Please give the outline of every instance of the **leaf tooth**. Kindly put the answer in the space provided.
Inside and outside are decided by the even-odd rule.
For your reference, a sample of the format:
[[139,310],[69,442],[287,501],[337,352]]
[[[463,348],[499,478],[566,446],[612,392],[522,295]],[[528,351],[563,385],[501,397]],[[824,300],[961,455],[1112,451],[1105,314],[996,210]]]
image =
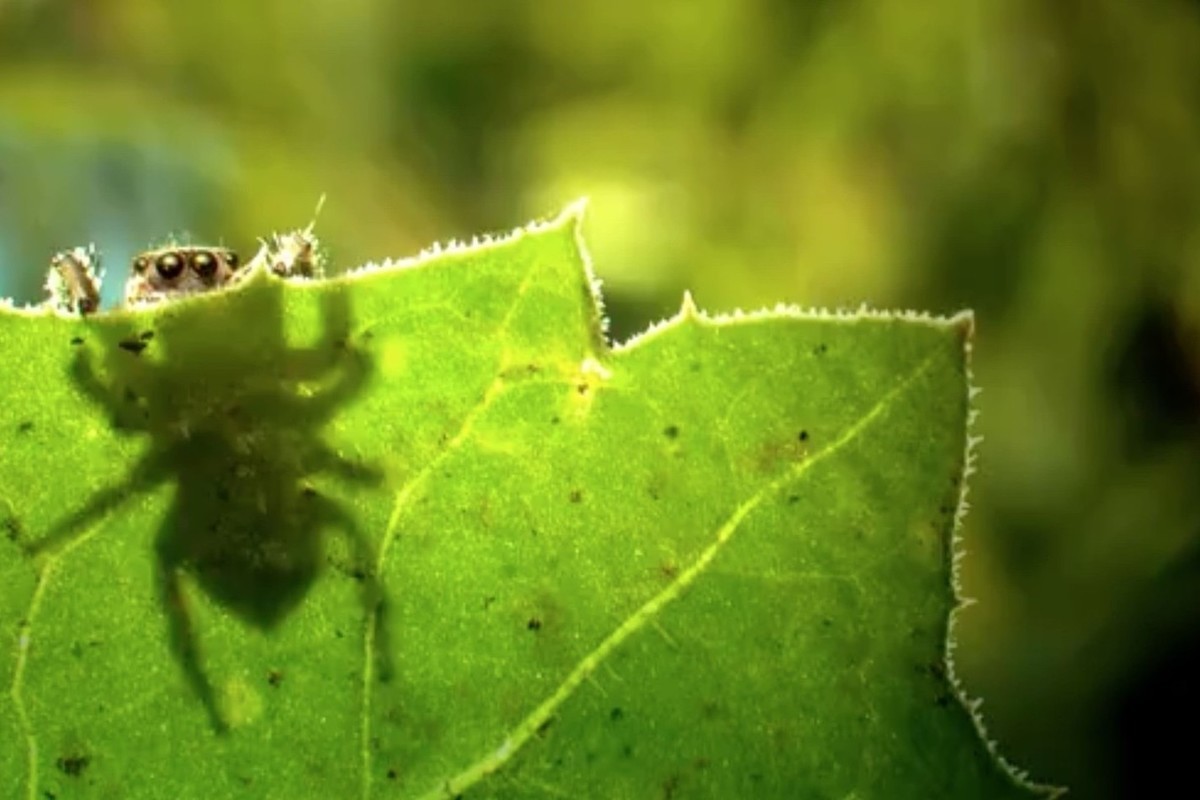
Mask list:
[[698,319],[701,313],[696,304],[690,290],[685,290],[683,296],[679,314],[679,318],[687,320]]

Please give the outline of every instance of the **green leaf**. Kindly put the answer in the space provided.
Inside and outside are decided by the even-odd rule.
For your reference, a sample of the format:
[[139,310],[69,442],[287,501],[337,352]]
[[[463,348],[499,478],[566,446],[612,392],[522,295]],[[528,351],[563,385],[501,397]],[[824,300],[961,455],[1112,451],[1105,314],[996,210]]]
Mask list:
[[1,311],[0,500],[0,614],[8,640],[0,674],[0,794],[6,797],[1002,797],[1031,795],[989,752],[943,665],[952,595],[952,540],[966,466],[968,317],[801,314],[790,310],[714,319],[686,304],[678,317],[618,349],[606,346],[574,209],[548,225],[323,282],[287,283],[261,272],[235,289],[147,309],[68,319],[45,312]]

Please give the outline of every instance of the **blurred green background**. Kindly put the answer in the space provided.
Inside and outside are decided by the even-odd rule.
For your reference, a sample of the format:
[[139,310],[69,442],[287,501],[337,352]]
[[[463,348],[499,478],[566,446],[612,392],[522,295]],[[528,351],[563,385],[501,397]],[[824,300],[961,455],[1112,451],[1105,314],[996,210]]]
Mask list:
[[1200,659],[1200,78],[1200,4],[1181,0],[950,0],[859,2],[764,0],[539,0],[425,4],[364,0],[58,0],[0,0],[0,295],[38,302],[45,263],[54,250],[94,240],[108,258],[107,302],[117,302],[129,257],[173,232],[250,250],[257,235],[307,223],[319,195],[329,195],[318,229],[340,267],[415,252],[432,241],[506,229],[588,194],[587,231],[619,341],[675,310],[686,287],[710,311],[775,304],[975,309],[982,459],[967,529],[966,591],[981,601],[960,618],[959,668],[1006,754],[1040,780],[1069,783],[1080,797],[1133,796],[1139,780],[1190,771],[1191,748],[1162,727],[1162,719],[1196,720]]

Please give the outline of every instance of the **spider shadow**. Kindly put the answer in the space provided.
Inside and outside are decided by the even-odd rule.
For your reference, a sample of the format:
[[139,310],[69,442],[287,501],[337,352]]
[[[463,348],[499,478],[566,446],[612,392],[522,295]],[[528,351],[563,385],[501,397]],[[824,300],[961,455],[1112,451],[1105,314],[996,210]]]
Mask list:
[[337,568],[358,582],[363,616],[375,615],[377,674],[385,681],[392,671],[384,623],[388,599],[376,570],[376,550],[343,504],[316,487],[311,479],[324,475],[345,486],[378,487],[384,480],[379,469],[341,457],[321,439],[321,428],[362,391],[372,374],[372,363],[351,338],[349,301],[342,289],[328,286],[320,295],[318,343],[308,347],[290,347],[285,340],[283,282],[265,277],[214,298],[185,302],[145,321],[130,316],[112,326],[94,326],[103,360],[98,370],[91,346],[78,345],[69,373],[82,395],[105,410],[117,431],[149,438],[148,449],[120,484],[100,491],[30,548],[32,555],[55,553],[69,546],[132,498],[169,481],[176,483],[173,501],[154,539],[158,595],[168,619],[168,641],[189,686],[204,706],[215,730],[224,733],[228,726],[204,666],[200,636],[188,608],[186,573],[194,586],[247,625],[268,632],[283,623],[330,564],[325,545],[330,535],[341,536],[350,556]]

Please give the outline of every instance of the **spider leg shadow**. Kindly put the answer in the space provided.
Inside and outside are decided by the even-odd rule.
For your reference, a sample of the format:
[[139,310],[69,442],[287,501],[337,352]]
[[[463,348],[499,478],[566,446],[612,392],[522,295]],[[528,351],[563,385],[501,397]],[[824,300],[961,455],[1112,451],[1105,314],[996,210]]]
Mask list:
[[165,541],[160,540],[158,551],[158,585],[160,599],[169,616],[169,645],[181,667],[190,688],[206,710],[215,733],[222,735],[228,733],[228,725],[222,716],[215,694],[203,667],[181,579],[184,563],[178,552]]
[[394,672],[388,622],[389,601],[384,583],[376,571],[376,551],[372,544],[362,533],[355,520],[336,503],[318,494],[314,494],[309,497],[323,521],[332,526],[344,537],[352,552],[356,566],[352,574],[360,585],[360,603],[366,620],[374,619],[375,629],[372,655],[376,667],[375,674],[381,682],[390,681]]
[[100,522],[118,509],[123,503],[141,493],[152,489],[166,478],[164,461],[159,455],[153,453],[144,457],[131,471],[122,483],[97,492],[87,504],[59,521],[44,538],[26,545],[26,552],[31,557],[54,556],[89,534]]

